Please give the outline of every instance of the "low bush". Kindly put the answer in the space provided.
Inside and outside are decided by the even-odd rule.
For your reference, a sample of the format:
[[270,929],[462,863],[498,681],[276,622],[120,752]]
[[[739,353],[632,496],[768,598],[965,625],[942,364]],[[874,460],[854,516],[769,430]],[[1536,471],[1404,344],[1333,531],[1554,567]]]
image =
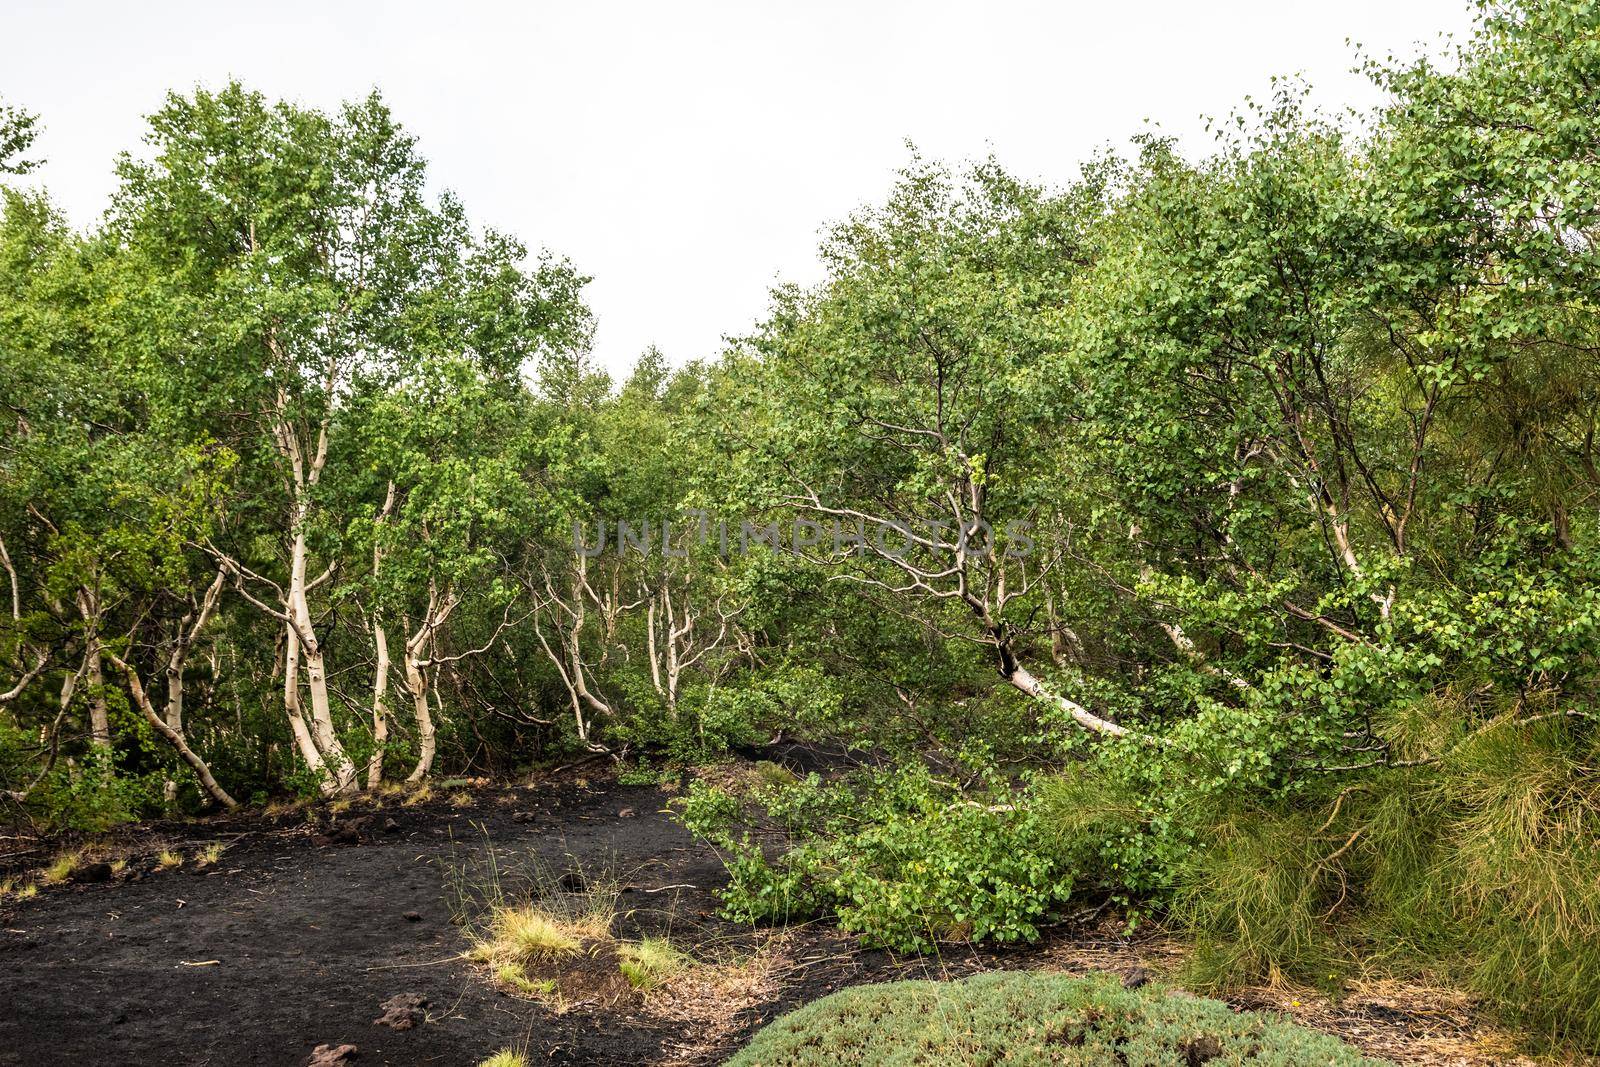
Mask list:
[[[685,826],[721,850],[730,883],[722,892],[725,916],[740,922],[784,921],[821,912],[832,913],[844,929],[861,934],[867,943],[907,951],[925,950],[942,941],[1034,940],[1044,917],[1069,895],[1071,883],[1064,869],[1044,849],[1036,816],[1019,806],[1004,783],[995,781],[968,791],[940,781],[919,764],[896,771],[859,774],[841,782],[824,783],[814,775],[800,783],[765,785],[747,799],[697,782],[677,805]],[[765,837],[786,841],[788,848],[769,857],[758,841]]]
[[1333,1038],[1263,1013],[1236,1013],[1219,1001],[1192,998],[1153,985],[1130,991],[1108,975],[1086,978],[1023,972],[995,972],[957,982],[912,981],[864,986],[837,992],[769,1023],[730,1063],[730,1067],[806,1067],[847,1064],[917,1067],[963,1063],[1002,1063],[1016,1067],[1122,1064],[1133,1067],[1207,1064],[1216,1067],[1228,1065],[1356,1067],[1381,1064]]

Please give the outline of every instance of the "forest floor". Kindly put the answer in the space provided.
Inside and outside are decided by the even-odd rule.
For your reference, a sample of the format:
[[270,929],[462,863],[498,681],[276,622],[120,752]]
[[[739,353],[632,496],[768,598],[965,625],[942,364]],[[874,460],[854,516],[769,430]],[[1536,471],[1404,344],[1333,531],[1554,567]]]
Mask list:
[[[1053,928],[1038,944],[1021,947],[955,947],[936,957],[902,957],[868,950],[823,923],[753,931],[718,920],[713,889],[725,880],[719,860],[666,815],[667,790],[619,784],[594,764],[530,782],[434,790],[431,799],[359,801],[337,815],[324,806],[132,827],[93,839],[85,858],[127,861],[114,875],[90,866],[28,899],[0,902],[0,1064],[93,1063],[278,1067],[305,1063],[318,1045],[355,1045],[358,1065],[472,1065],[501,1047],[523,1048],[532,1064],[715,1064],[776,1015],[843,986],[908,977],[952,978],[999,967],[1118,972],[1131,982],[1170,973],[1181,959],[1182,947],[1156,930],[1130,937],[1105,913]],[[668,993],[570,999],[560,1010],[499,991],[464,954],[456,887],[493,869],[508,884],[533,867],[572,886],[609,877],[620,889],[621,924],[634,934],[670,932],[674,944],[715,965]],[[1442,991],[1374,982],[1333,1001],[1300,990],[1259,990],[1233,999],[1236,1006],[1272,1008],[1401,1063],[1482,1065],[1518,1062],[1501,1036],[1475,1022],[1469,1002]],[[72,843],[8,831],[0,842],[0,870],[13,874],[37,867]],[[385,1001],[406,993],[427,1001],[409,1030],[375,1024]],[[203,867],[194,857],[213,844],[226,849]],[[182,855],[181,867],[159,866],[160,851]]]

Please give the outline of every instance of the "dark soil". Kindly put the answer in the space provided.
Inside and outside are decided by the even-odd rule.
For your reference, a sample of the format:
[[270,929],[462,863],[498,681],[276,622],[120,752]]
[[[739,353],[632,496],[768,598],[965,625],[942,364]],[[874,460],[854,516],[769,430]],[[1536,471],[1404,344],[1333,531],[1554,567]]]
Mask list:
[[[616,1064],[719,1063],[773,1016],[846,985],[904,977],[958,977],[995,966],[1132,971],[1143,962],[1160,967],[1161,945],[1063,927],[1037,946],[954,950],[937,958],[904,959],[868,951],[821,923],[785,931],[769,998],[715,1025],[645,1013],[634,999],[601,1001],[560,1013],[498,990],[460,956],[468,946],[455,889],[463,868],[481,872],[488,847],[508,880],[535,867],[577,890],[591,878],[610,876],[628,886],[620,900],[635,930],[670,929],[675,942],[703,957],[751,946],[770,936],[717,920],[712,890],[725,881],[719,861],[663,812],[669,797],[661,788],[615,785],[592,767],[551,780],[507,786],[450,791],[410,808],[389,797],[379,812],[361,801],[339,816],[320,806],[270,817],[261,814],[130,828],[121,834],[128,868],[43,889],[35,899],[0,903],[0,1064],[299,1065],[319,1046],[357,1045],[357,1065],[474,1064],[503,1046],[525,1049],[530,1063]],[[427,1001],[419,1022],[407,1030],[374,1023],[402,993]],[[39,866],[60,844],[11,839],[11,862],[0,852],[0,867]],[[228,846],[216,865],[198,870],[193,855],[213,841]],[[180,870],[157,869],[158,847],[178,848],[186,858]],[[115,858],[116,844],[102,841],[93,859]]]
[[[452,920],[451,870],[481,855],[490,841],[504,864],[535,854],[548,871],[607,872],[629,884],[622,906],[641,910],[641,926],[673,925],[675,938],[726,945],[750,933],[717,921],[711,889],[724,881],[717,857],[668,818],[663,790],[568,777],[563,781],[470,790],[472,807],[459,809],[443,791],[423,806],[403,807],[393,798],[375,813],[360,802],[338,817],[316,807],[318,827],[301,810],[272,820],[260,815],[129,829],[129,869],[108,880],[44,887],[35,899],[0,903],[0,1065],[71,1063],[301,1065],[318,1045],[356,1044],[363,1064],[474,1064],[502,1046],[525,1047],[532,1063],[641,1064],[675,1061],[718,1063],[764,1020],[842,985],[928,971],[928,964],[855,951],[852,943],[820,925],[791,933],[791,969],[775,1002],[738,1020],[737,1039],[697,1050],[695,1028],[615,1008],[552,1014],[535,1003],[498,992],[459,956],[469,945]],[[426,1020],[407,1031],[374,1025],[385,1001],[403,992],[427,997]],[[155,868],[153,837],[184,853],[186,863],[178,871]],[[198,870],[191,856],[217,840],[228,846],[216,866]],[[946,960],[961,974],[981,964],[975,954],[970,964]],[[50,852],[29,841],[34,866]]]

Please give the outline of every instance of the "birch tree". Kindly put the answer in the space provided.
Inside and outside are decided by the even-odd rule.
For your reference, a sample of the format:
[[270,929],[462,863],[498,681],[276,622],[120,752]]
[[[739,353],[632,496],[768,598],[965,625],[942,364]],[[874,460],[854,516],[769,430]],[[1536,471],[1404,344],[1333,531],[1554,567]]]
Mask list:
[[563,265],[546,259],[531,273],[521,270],[522,246],[497,234],[473,232],[456,200],[427,201],[424,164],[414,144],[375,95],[332,114],[278,104],[233,84],[220,91],[173,97],[151,119],[148,154],[122,160],[114,226],[140,268],[130,294],[149,324],[147,373],[162,413],[189,435],[208,435],[245,458],[230,515],[204,547],[226,571],[237,596],[283,627],[283,707],[297,750],[331,795],[358,789],[358,771],[340,738],[344,714],[330,691],[329,639],[316,608],[354,563],[343,543],[345,528],[360,507],[377,508],[368,472],[346,469],[360,397],[426,379],[430,357],[446,350],[505,372],[529,361],[542,346],[578,342],[587,318],[575,295],[582,281]]

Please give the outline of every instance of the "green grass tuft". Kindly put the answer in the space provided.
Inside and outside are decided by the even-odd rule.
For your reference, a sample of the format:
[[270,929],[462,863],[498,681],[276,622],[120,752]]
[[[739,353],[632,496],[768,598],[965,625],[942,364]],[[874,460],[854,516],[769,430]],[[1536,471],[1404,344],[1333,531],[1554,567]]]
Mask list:
[[1207,989],[1286,978],[1325,984],[1359,962],[1368,972],[1439,972],[1470,988],[1499,1018],[1528,1032],[1535,1043],[1600,1051],[1600,784],[1591,768],[1600,763],[1600,737],[1582,735],[1566,722],[1482,726],[1430,765],[1357,782],[1314,810],[1246,812],[1218,822],[1184,876],[1174,900],[1174,916],[1198,942],[1185,978]]
[[557,994],[557,983],[553,980],[536,981],[529,978],[521,964],[514,962],[505,962],[497,968],[495,974],[498,981],[528,996],[543,998]]
[[686,955],[674,947],[664,938],[646,938],[640,942],[621,946],[619,969],[634,988],[643,991],[656,988],[683,971],[692,962]]

